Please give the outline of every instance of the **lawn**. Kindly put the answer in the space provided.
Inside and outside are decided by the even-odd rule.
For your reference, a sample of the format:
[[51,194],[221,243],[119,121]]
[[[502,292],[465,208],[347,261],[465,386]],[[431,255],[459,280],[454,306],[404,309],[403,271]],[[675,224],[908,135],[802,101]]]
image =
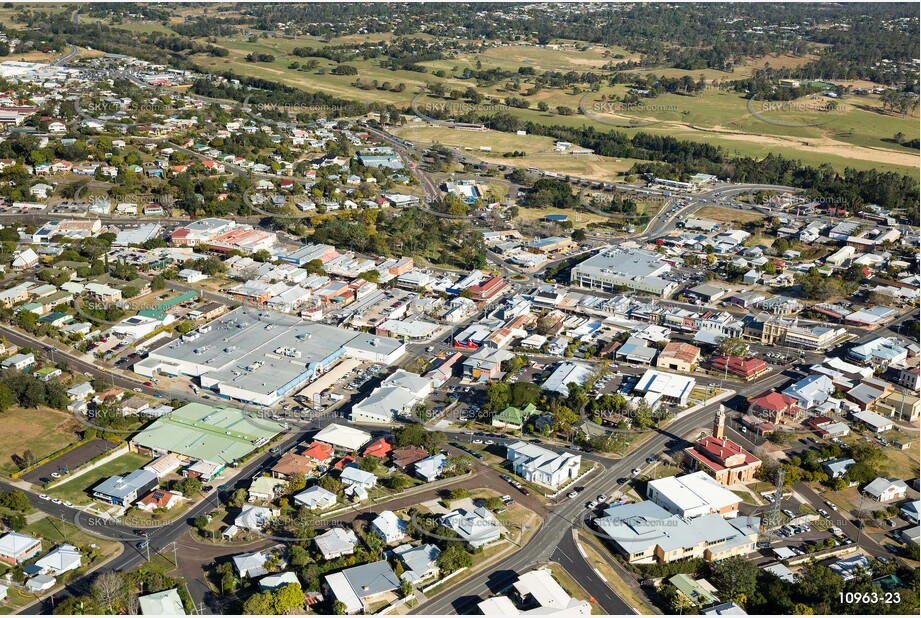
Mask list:
[[135,470],[150,462],[151,458],[135,453],[125,453],[115,459],[53,489],[49,490],[48,494],[53,497],[76,504],[88,504],[92,502],[89,490],[106,478],[115,475],[122,475]]
[[3,430],[0,434],[0,471],[9,474],[20,469],[11,458],[15,455],[22,455],[25,450],[31,450],[34,460],[39,460],[65,447],[78,439],[75,430],[81,426],[70,414],[48,408],[28,409],[13,407],[3,414]]
[[120,546],[117,541],[107,540],[89,533],[70,522],[54,518],[50,516],[28,525],[23,532],[37,538],[40,536],[44,542],[43,549],[47,551],[62,543],[70,543],[78,546],[94,544],[98,546],[102,554],[107,555],[112,553]]

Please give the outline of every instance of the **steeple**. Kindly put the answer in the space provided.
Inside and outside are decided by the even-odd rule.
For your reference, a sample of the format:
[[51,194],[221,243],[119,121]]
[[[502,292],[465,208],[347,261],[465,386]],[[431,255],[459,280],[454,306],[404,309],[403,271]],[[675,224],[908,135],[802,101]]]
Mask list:
[[725,410],[724,405],[720,404],[714,418],[713,430],[712,434],[716,439],[724,439],[725,419]]

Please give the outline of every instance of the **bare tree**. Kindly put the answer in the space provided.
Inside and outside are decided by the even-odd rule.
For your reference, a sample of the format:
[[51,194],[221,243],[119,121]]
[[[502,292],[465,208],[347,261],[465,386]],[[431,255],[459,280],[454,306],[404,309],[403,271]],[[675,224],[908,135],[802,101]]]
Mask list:
[[107,571],[97,576],[94,580],[91,587],[92,593],[99,605],[107,610],[111,613],[115,613],[119,610],[121,605],[125,598],[125,582],[121,574],[113,571]]

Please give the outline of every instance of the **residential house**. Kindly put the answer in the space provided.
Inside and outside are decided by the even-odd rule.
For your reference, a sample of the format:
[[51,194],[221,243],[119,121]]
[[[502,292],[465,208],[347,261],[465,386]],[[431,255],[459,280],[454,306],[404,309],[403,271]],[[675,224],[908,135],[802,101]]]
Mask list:
[[248,499],[251,501],[262,501],[267,502],[275,499],[287,482],[282,479],[269,476],[260,476],[252,481],[248,490]]
[[336,505],[337,501],[337,495],[331,492],[318,486],[313,486],[306,489],[302,492],[294,496],[295,503],[312,510],[316,510],[320,511],[329,509]]
[[388,545],[395,543],[407,537],[408,530],[407,524],[394,513],[388,510],[380,513],[371,523],[371,530],[384,541]]
[[439,548],[432,544],[425,544],[415,547],[405,544],[393,549],[394,553],[403,565],[404,570],[400,578],[414,585],[426,580],[431,580],[438,576],[439,570],[437,559],[441,552]]
[[353,555],[355,547],[358,543],[358,539],[354,531],[339,527],[333,527],[320,535],[316,536],[313,540],[321,554],[325,560],[332,560],[347,555]]
[[456,509],[444,515],[440,519],[441,523],[452,530],[472,548],[476,549],[494,542],[500,539],[505,530],[490,511],[483,507],[478,507],[471,511],[463,509]]
[[366,612],[371,604],[391,598],[396,599],[395,591],[400,589],[400,581],[389,566],[386,560],[381,560],[377,562],[352,567],[339,572],[324,576],[327,589],[333,598],[343,603],[347,614]]
[[20,564],[39,554],[42,550],[41,541],[30,536],[14,532],[9,532],[0,538],[0,561],[9,565],[15,565]]
[[340,481],[347,486],[359,486],[366,490],[373,488],[377,483],[377,477],[372,473],[364,471],[354,464],[350,464],[343,469],[340,475]]
[[414,471],[416,475],[427,482],[431,482],[437,479],[445,469],[447,465],[447,457],[440,453],[416,462],[414,465]]
[[151,513],[158,510],[169,510],[186,500],[181,493],[157,489],[136,502],[135,505],[141,510]]
[[258,551],[253,553],[237,555],[232,557],[234,567],[241,579],[256,577],[268,574],[264,566],[269,558],[269,554],[262,551]]
[[67,572],[75,570],[82,566],[82,554],[78,548],[69,544],[64,544],[59,546],[35,562],[34,565],[43,574],[47,574],[57,577]]
[[172,588],[151,594],[138,597],[138,601],[141,615],[146,616],[185,616],[184,606],[176,588]]

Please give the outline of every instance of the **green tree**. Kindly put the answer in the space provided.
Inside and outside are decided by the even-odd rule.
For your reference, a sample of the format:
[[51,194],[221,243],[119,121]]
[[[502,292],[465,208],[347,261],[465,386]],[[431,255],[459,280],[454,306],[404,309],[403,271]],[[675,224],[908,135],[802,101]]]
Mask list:
[[507,382],[495,381],[488,384],[486,390],[486,404],[485,408],[487,412],[498,412],[508,407],[511,400],[511,387]]
[[750,598],[755,594],[758,575],[760,570],[755,563],[742,556],[733,556],[720,562],[713,567],[713,583],[721,593],[720,598],[724,600],[733,600],[743,605],[744,600]]
[[243,606],[243,613],[247,615],[269,615],[274,614],[274,601],[272,592],[257,592],[247,599]]
[[274,614],[279,615],[289,614],[290,610],[302,607],[304,602],[304,594],[299,583],[290,583],[274,591],[273,596],[273,602]]
[[740,338],[730,337],[726,337],[721,340],[718,348],[720,355],[731,357],[743,357],[748,351],[749,345]]
[[473,557],[458,544],[452,543],[437,557],[436,561],[442,576],[448,575],[462,568],[468,568],[473,565]]

